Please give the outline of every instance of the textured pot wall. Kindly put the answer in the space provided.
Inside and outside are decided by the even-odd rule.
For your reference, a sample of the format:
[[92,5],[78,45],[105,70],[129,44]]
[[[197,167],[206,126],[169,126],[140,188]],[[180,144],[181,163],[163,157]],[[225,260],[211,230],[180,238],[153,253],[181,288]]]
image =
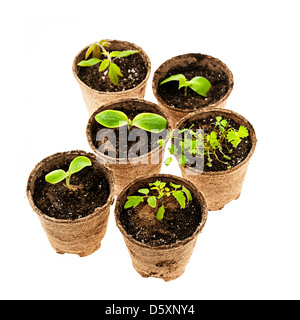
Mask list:
[[[164,175],[160,174],[138,179],[130,183],[122,192],[118,197],[115,208],[115,215],[116,223],[124,238],[124,240],[130,254],[132,261],[134,267],[139,274],[144,277],[151,277],[160,278],[166,281],[174,280],[183,274],[193,252],[197,239],[205,224],[207,219],[207,209],[205,200],[203,196],[192,183],[182,178],[170,175]],[[193,197],[196,197],[201,205],[202,221],[192,236],[175,244],[152,247],[137,241],[127,234],[120,221],[120,214],[122,211],[128,196],[133,194],[146,185],[151,182],[154,182],[159,179],[160,181],[171,182],[183,185],[191,191]]]
[[133,98],[144,98],[145,94],[146,86],[150,75],[151,69],[151,65],[150,60],[146,53],[141,48],[134,44],[129,42],[116,40],[108,40],[111,44],[110,48],[113,50],[139,50],[142,56],[146,66],[147,70],[146,78],[137,86],[129,90],[118,92],[103,92],[92,89],[79,79],[77,69],[77,64],[85,58],[85,54],[89,46],[86,47],[78,53],[73,62],[72,70],[73,74],[79,85],[83,96],[84,101],[90,115],[102,105],[113,101],[118,99]]
[[243,125],[248,128],[250,135],[252,147],[246,159],[237,166],[225,171],[197,173],[193,168],[184,167],[180,166],[183,177],[193,182],[204,195],[209,210],[213,211],[222,209],[227,203],[239,198],[250,160],[254,152],[257,141],[254,129],[247,119],[236,113],[230,110],[213,108],[215,109],[206,109],[200,110],[184,118],[177,124],[177,128],[184,128],[185,122],[204,118],[210,115],[217,116],[225,116],[231,118],[241,125]]
[[110,169],[111,169],[114,175],[115,185],[115,194],[118,195],[128,183],[137,178],[140,177],[152,174],[156,174],[160,173],[165,149],[165,147],[161,148],[157,148],[150,153],[140,157],[131,162],[124,163],[124,159],[117,159],[117,163],[112,163],[113,159],[100,153],[95,145],[93,144],[92,133],[91,129],[96,122],[95,117],[98,113],[107,110],[119,109],[123,108],[129,110],[134,107],[140,112],[150,112],[158,114],[166,118],[169,124],[169,119],[163,110],[157,105],[151,102],[146,101],[142,99],[122,99],[105,105],[97,109],[90,118],[86,130],[88,142],[93,151],[97,156],[99,162],[105,164]]
[[[27,195],[30,205],[37,214],[46,233],[50,243],[57,253],[67,253],[76,254],[80,256],[87,256],[101,247],[101,241],[105,235],[107,227],[110,209],[114,199],[114,185],[112,173],[108,169],[103,166],[98,164],[95,155],[81,151],[70,151],[72,152],[58,153],[45,159],[38,164],[32,172],[28,180],[27,191]],[[60,166],[71,162],[75,157],[80,155],[86,156],[91,159],[93,166],[100,166],[102,171],[109,183],[110,189],[110,194],[106,204],[102,207],[97,208],[93,213],[83,218],[75,220],[63,220],[52,218],[44,214],[35,204],[33,198],[35,181],[49,172],[56,163]]]
[[211,108],[215,107],[224,108],[226,105],[228,98],[231,93],[233,89],[234,82],[232,73],[228,67],[220,60],[215,58],[208,55],[198,54],[191,54],[191,53],[174,57],[168,60],[161,65],[155,72],[153,77],[152,86],[153,92],[157,100],[159,105],[164,108],[170,119],[172,126],[175,127],[176,123],[180,121],[182,118],[195,111],[195,109],[179,109],[171,106],[167,104],[163,100],[158,93],[159,84],[165,79],[168,72],[171,69],[179,66],[184,68],[188,68],[192,64],[207,65],[210,69],[215,70],[221,70],[227,75],[229,84],[228,92],[220,100],[215,103],[206,106],[206,108],[211,107]]

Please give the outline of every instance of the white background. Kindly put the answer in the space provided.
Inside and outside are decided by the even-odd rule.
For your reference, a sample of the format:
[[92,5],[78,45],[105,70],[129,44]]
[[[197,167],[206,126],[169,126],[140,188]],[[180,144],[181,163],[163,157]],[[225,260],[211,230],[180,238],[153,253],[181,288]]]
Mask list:
[[[0,241],[0,299],[273,299],[300,299],[300,273],[299,147],[300,108],[299,97],[300,83],[299,14],[298,0],[206,1],[129,1],[26,1],[5,2],[1,9],[1,198]],[[71,67],[74,57],[85,45],[105,38],[127,40],[141,46],[151,58],[152,68],[145,99],[156,102],[151,87],[153,72],[166,60],[177,55],[192,52],[201,52],[217,57],[227,64],[234,74],[235,85],[227,106],[247,118],[256,129],[258,145],[250,164],[240,199],[229,204],[222,211],[209,213],[207,224],[199,237],[191,260],[184,275],[175,281],[166,283],[159,279],[144,279],[134,270],[122,237],[115,225],[112,208],[108,229],[100,250],[86,258],[70,255],[58,255],[51,247],[36,215],[29,206],[25,193],[27,179],[35,164],[53,153],[75,149],[90,150],[84,133],[88,116],[79,87],[72,74]],[[175,163],[162,172],[180,174]]]

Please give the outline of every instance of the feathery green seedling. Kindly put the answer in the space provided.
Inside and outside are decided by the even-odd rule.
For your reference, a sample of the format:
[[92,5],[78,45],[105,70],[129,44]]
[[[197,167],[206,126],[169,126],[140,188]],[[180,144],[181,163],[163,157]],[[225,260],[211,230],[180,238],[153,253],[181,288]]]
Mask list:
[[[111,81],[116,87],[119,82],[119,77],[124,77],[119,67],[115,62],[115,60],[129,56],[139,52],[138,50],[134,50],[114,51],[108,52],[105,48],[110,46],[110,43],[105,40],[102,40],[98,42],[91,45],[88,49],[85,55],[85,60],[80,61],[77,66],[89,67],[100,63],[99,72],[105,71],[108,67],[108,74]],[[92,58],[88,59],[91,54]],[[103,59],[101,61],[102,55]]]
[[[149,188],[141,189],[137,191],[144,196],[128,196],[127,201],[124,206],[124,210],[132,207],[135,208],[141,203],[147,200],[148,205],[153,208],[158,208],[156,215],[157,220],[162,220],[164,216],[165,210],[163,201],[165,197],[173,196],[177,201],[182,209],[185,209],[186,205],[186,202],[192,201],[192,197],[191,193],[188,189],[183,186],[174,184],[171,182],[169,183],[169,187],[167,187],[167,183],[158,180],[153,183],[149,183]],[[149,195],[150,190],[156,190],[157,195]]]
[[151,113],[142,113],[136,116],[132,121],[128,118],[126,114],[120,111],[116,110],[105,110],[95,116],[96,121],[102,125],[108,128],[117,128],[122,126],[127,125],[129,130],[134,126],[141,129],[151,132],[153,130],[157,130],[157,132],[160,132],[167,128],[167,120],[163,117],[157,114]]
[[184,87],[184,93],[186,97],[187,95],[187,89],[188,87],[200,95],[206,97],[207,92],[209,91],[211,87],[211,83],[206,78],[202,77],[199,76],[195,77],[189,81],[186,78],[183,74],[178,74],[169,77],[161,82],[160,85],[173,81],[179,81],[179,86],[178,90],[179,90]]
[[56,184],[66,179],[66,183],[67,187],[70,191],[71,188],[70,183],[71,176],[75,173],[79,172],[80,171],[84,168],[92,165],[91,160],[86,157],[82,156],[78,156],[70,163],[69,168],[67,172],[61,169],[55,170],[46,175],[45,180],[46,178],[46,181],[52,184]]
[[[220,116],[216,117],[214,129],[209,133],[202,134],[201,132],[194,131],[191,126],[189,129],[185,128],[178,132],[183,136],[171,134],[173,140],[178,140],[176,145],[173,143],[169,150],[170,154],[175,156],[178,160],[180,165],[186,166],[190,158],[195,157],[197,153],[202,157],[207,156],[207,160],[206,166],[211,167],[213,166],[213,157],[219,162],[227,165],[227,169],[231,169],[229,162],[231,159],[230,155],[234,150],[231,148],[236,148],[243,138],[249,136],[248,128],[241,126],[236,130],[228,125],[228,121]],[[172,161],[172,157],[168,157],[165,161],[166,166],[170,165]],[[161,138],[158,143],[162,145],[166,142]],[[222,155],[222,159],[218,156],[217,151]]]

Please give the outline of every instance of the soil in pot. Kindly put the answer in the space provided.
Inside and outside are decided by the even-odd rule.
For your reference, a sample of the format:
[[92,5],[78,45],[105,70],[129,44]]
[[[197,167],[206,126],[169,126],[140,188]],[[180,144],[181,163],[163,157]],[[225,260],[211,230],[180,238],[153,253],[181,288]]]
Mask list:
[[206,68],[203,66],[191,65],[186,69],[181,67],[173,68],[167,73],[166,78],[178,74],[183,74],[189,80],[197,76],[205,77],[212,85],[211,90],[208,92],[206,97],[201,96],[188,87],[188,95],[186,97],[184,93],[184,88],[178,90],[178,82],[174,81],[158,86],[158,93],[162,100],[167,104],[173,107],[180,109],[189,109],[194,110],[205,107],[218,101],[228,92],[229,88],[229,83],[227,75],[221,70],[214,70]]
[[[148,139],[144,141],[143,139],[141,142],[140,147],[137,151],[136,156],[143,156],[159,147],[158,141],[160,138],[165,139],[166,137],[166,132],[162,134],[163,133],[153,133],[146,131],[145,132],[147,135]],[[124,112],[131,121],[139,114],[143,112],[147,112],[146,109],[141,108],[141,106],[137,107],[137,104],[132,104],[130,110],[127,103],[126,107],[122,102],[118,107],[114,109],[119,111]],[[107,129],[96,121],[93,121],[91,128],[91,137],[93,145],[98,149],[104,142],[105,144],[107,140],[105,139],[101,141],[97,141],[97,134],[100,130]],[[116,152],[116,157],[119,158],[120,152],[120,143],[124,142],[123,139],[122,133],[119,128],[112,129],[116,136],[116,149],[112,143],[111,148]],[[127,157],[131,147],[136,144],[140,142],[140,137],[138,137],[136,141],[126,141],[127,145]],[[104,151],[104,155],[108,155],[108,150]]]
[[118,59],[117,63],[121,70],[123,77],[120,77],[118,86],[115,86],[111,81],[108,76],[108,71],[106,70],[99,73],[99,64],[89,67],[82,67],[78,66],[78,77],[87,85],[93,89],[100,91],[107,92],[116,92],[125,91],[134,88],[138,85],[145,79],[147,72],[145,64],[140,54],[137,53],[133,55],[123,58]]
[[[114,190],[114,182],[112,172],[104,166],[99,164],[94,154],[76,150],[62,153],[58,153],[46,158],[39,163],[30,174],[27,186],[27,196],[31,206],[38,216],[52,246],[57,252],[62,254],[66,253],[77,254],[83,257],[91,254],[100,248],[102,239],[105,235],[109,218],[110,208],[113,202]],[[67,172],[72,161],[79,156],[87,157],[91,161],[91,166],[83,167],[82,171],[76,171],[71,176],[68,190],[66,178],[59,182],[50,183],[45,180],[49,173],[55,173],[59,168]],[[72,170],[78,170],[73,166]]]
[[[230,150],[232,151],[229,155],[231,160],[223,160],[223,155],[217,148],[216,152],[218,159],[221,159],[226,162],[226,164],[217,160],[217,158],[213,155],[209,156],[212,160],[212,167],[206,165],[208,162],[208,157],[206,154],[204,157],[204,166],[203,170],[206,172],[215,171],[224,171],[228,170],[228,165],[232,168],[236,166],[244,160],[248,155],[252,147],[252,144],[250,136],[243,138],[236,148],[231,146]],[[198,129],[203,129],[205,134],[209,134],[215,129],[216,117],[210,116],[204,117],[206,118],[186,122],[185,125],[186,128],[190,128],[191,126],[194,131]],[[238,130],[240,126],[235,120],[223,116],[222,119],[228,122],[227,128],[228,127]],[[188,159],[189,157],[192,163],[192,156],[187,155]],[[191,167],[195,167],[195,163],[189,166]]]
[[[51,184],[45,181],[45,177],[41,176],[36,182],[33,197],[34,201],[39,209],[45,214],[56,219],[70,219],[75,220],[87,216],[95,211],[96,207],[101,207],[106,203],[110,193],[108,181],[107,180],[100,169],[93,166],[91,167],[87,167],[73,175],[71,179],[71,185],[72,189],[68,190],[65,183]],[[63,168],[64,171],[68,171],[68,164],[61,167],[54,165],[48,172]]]
[[[195,231],[201,222],[201,207],[198,200],[194,198],[187,206],[184,210],[181,208],[174,198],[165,198],[164,205],[166,212],[162,221],[156,219],[157,208],[152,208],[146,203],[142,203],[137,207],[123,210],[120,215],[120,220],[124,228],[128,234],[138,241],[152,246],[169,245],[185,239],[191,236]],[[157,192],[154,192],[148,195],[153,195],[157,196]],[[141,194],[137,193],[133,196],[140,196]],[[170,191],[174,190],[172,187]]]
[[[207,216],[207,210],[206,203],[203,196],[192,183],[185,179],[170,175],[158,174],[136,179],[126,186],[118,197],[115,208],[115,216],[117,225],[121,232],[132,259],[133,265],[137,272],[144,277],[151,277],[160,278],[166,281],[174,280],[183,274],[193,252],[198,236],[202,230],[206,222]],[[183,190],[182,186],[186,188],[190,191],[192,199],[187,196],[185,206],[179,203],[177,198],[171,192],[175,190]],[[132,203],[128,206],[128,201],[137,201],[130,197],[139,197],[144,196],[143,201],[134,206]],[[157,183],[163,185],[164,191],[153,189],[153,184]],[[150,196],[156,196],[157,201],[156,204],[151,206]],[[163,217],[158,215],[160,209],[163,205],[165,211]],[[159,192],[164,192],[164,197],[158,197]],[[169,196],[166,192],[170,192]]]
[[[177,153],[176,158],[179,162],[183,177],[193,182],[204,195],[207,202],[208,209],[211,211],[220,210],[228,203],[239,198],[247,171],[248,166],[255,149],[257,140],[255,132],[250,122],[239,114],[230,110],[217,108],[205,108],[207,109],[197,111],[183,118],[177,125],[177,129],[181,130],[185,128],[193,130],[193,132],[200,128],[204,130],[204,137],[200,134],[194,142],[200,139],[198,155],[194,156],[188,148],[183,154],[187,158],[186,165],[180,163],[181,149]],[[217,143],[211,142],[212,132],[214,132]],[[225,123],[223,128],[218,124],[217,117],[222,123],[223,119]],[[201,153],[202,155],[205,149],[204,162],[202,162]],[[178,137],[178,142],[182,141],[180,134]],[[191,135],[187,134],[187,138],[191,139]],[[185,144],[189,141],[185,137]],[[208,149],[210,156],[210,162],[208,155]],[[203,141],[204,138],[205,143],[203,147]],[[220,151],[218,146],[222,146]],[[228,140],[232,138],[237,140]]]
[[[112,103],[109,103],[97,109],[90,118],[86,130],[89,145],[95,153],[100,161],[108,166],[113,171],[115,180],[115,191],[118,195],[121,191],[129,182],[138,177],[160,172],[163,158],[164,151],[165,147],[160,147],[157,141],[161,138],[166,139],[168,134],[167,130],[157,133],[152,133],[144,130],[144,137],[141,142],[139,137],[133,138],[134,141],[129,141],[129,135],[135,131],[135,127],[132,127],[131,132],[129,133],[126,127],[110,129],[104,127],[95,120],[95,116],[99,113],[108,110],[117,110],[125,113],[131,121],[134,117],[142,113],[155,113],[167,119],[168,123],[168,130],[170,129],[169,122],[161,108],[155,104],[141,99],[122,99]],[[132,153],[133,147],[138,149]],[[114,133],[113,138],[109,133]],[[116,137],[116,141],[110,141]],[[97,139],[98,132],[100,135]]]

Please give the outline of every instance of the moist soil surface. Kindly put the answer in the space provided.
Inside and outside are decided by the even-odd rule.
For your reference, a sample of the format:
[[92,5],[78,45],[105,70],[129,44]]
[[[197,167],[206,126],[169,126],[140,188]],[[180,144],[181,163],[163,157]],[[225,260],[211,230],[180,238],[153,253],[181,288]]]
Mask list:
[[[33,199],[37,207],[46,215],[57,219],[72,220],[81,218],[93,213],[96,208],[105,205],[109,196],[109,186],[108,182],[100,169],[93,167],[86,167],[81,171],[72,175],[70,182],[72,191],[67,188],[65,181],[63,181],[57,184],[51,184],[45,181],[45,175],[52,171],[46,172],[41,178],[36,181]],[[62,169],[66,171],[68,170],[68,166],[63,167],[53,167],[53,170]]]
[[99,64],[89,67],[82,67],[78,66],[78,77],[87,85],[93,89],[104,92],[116,92],[128,90],[134,88],[138,85],[146,78],[147,70],[141,54],[137,53],[126,57],[117,59],[113,62],[120,67],[123,77],[119,77],[119,83],[116,87],[111,81],[108,75],[108,69],[107,69],[99,73]]
[[185,68],[178,67],[170,69],[165,78],[165,79],[173,75],[179,74],[183,74],[188,81],[197,76],[202,76],[209,80],[212,86],[206,97],[201,96],[188,87],[188,92],[186,97],[184,93],[184,87],[178,90],[179,82],[177,81],[172,81],[159,86],[157,90],[158,94],[167,105],[180,109],[197,109],[205,107],[218,101],[229,91],[229,83],[228,76],[221,70],[216,71],[203,66],[195,65],[192,64]]
[[[233,168],[243,161],[247,156],[250,152],[252,145],[250,136],[243,138],[236,148],[230,143],[227,142],[228,147],[233,153],[229,153],[226,147],[223,146],[223,152],[232,159],[226,161],[220,151],[216,150],[217,157],[221,160],[229,164],[220,163],[213,154],[211,156],[213,166],[211,167],[207,166],[208,159],[206,155],[204,157],[204,172],[215,171],[223,171],[228,170],[228,164]],[[185,128],[189,128],[193,125],[192,130],[203,129],[205,135],[211,133],[215,127],[216,117],[210,116],[209,117],[195,121],[190,121],[185,124]],[[226,119],[228,122],[227,128],[231,127],[238,130],[241,125],[233,120],[223,116],[222,119]],[[191,167],[195,167],[195,165],[191,165]]]
[[[128,141],[129,134],[127,125],[121,128],[108,129],[95,121],[91,127],[93,145],[98,149],[104,142],[107,147],[103,155],[109,155],[109,150],[116,153],[116,158],[124,158],[124,153],[120,154],[120,144],[122,147],[127,144],[127,153],[125,150],[125,157],[127,157],[129,153],[130,148],[138,143],[139,147],[134,155],[134,156],[141,156],[146,154],[154,150],[159,147],[158,140],[161,138],[165,139],[167,132],[155,133],[144,131],[146,137],[147,134],[147,139],[141,139],[138,137],[132,141]],[[116,138],[116,148],[110,138],[104,138],[103,140],[97,141],[97,132],[104,129],[108,130],[112,130],[115,134]],[[131,110],[126,109],[121,107],[113,110],[123,111],[131,121],[135,118],[134,117],[143,112],[135,110],[134,105]],[[132,126],[131,132],[138,128],[133,127]],[[141,130],[142,129],[138,129],[140,133]]]
[[[146,200],[135,208],[123,209],[120,215],[120,221],[127,233],[139,242],[153,246],[169,245],[185,239],[191,236],[195,231],[201,222],[201,207],[197,199],[194,199],[187,204],[185,209],[181,208],[176,199],[172,196],[168,197],[165,196],[162,198],[165,209],[164,218],[160,221],[156,219],[156,215],[158,207],[154,209],[147,204]],[[148,195],[157,195],[153,189]],[[171,186],[169,190],[173,190]],[[138,192],[136,195],[141,195]]]

